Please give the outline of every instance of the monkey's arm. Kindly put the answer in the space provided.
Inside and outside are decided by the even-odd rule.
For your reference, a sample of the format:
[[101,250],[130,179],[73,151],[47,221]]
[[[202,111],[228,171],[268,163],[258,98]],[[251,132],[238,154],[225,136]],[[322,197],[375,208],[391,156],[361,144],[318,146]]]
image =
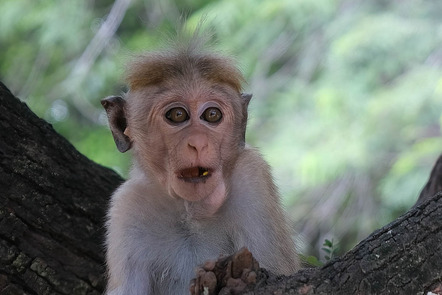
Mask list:
[[107,264],[109,272],[109,276],[107,294],[112,295],[137,294],[151,294],[151,278],[145,275],[148,261],[139,257],[146,244],[142,241],[146,238],[142,234],[143,221],[140,217],[142,208],[136,205],[137,201],[137,197],[142,195],[134,183],[134,181],[128,181],[117,190],[112,197],[110,209],[108,214],[106,243],[107,245]]
[[236,228],[234,232],[237,236],[238,248],[247,247],[258,261],[261,266],[277,274],[291,274],[299,268],[299,264],[295,250],[294,242],[292,239],[292,232],[280,204],[279,195],[270,173],[270,167],[256,150],[247,147],[238,161],[233,174],[234,183],[231,189],[231,214],[237,215],[231,219],[236,221],[234,225]]

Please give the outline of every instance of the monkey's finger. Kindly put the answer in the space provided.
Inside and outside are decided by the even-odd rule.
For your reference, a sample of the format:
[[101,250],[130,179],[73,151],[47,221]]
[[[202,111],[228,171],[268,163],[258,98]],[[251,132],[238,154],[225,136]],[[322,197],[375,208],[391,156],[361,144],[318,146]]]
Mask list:
[[251,271],[250,269],[244,269],[242,274],[241,276],[241,280],[243,281],[247,284],[254,284],[256,283],[257,275],[255,271]]
[[230,292],[229,294],[237,294],[244,290],[246,287],[246,283],[241,280],[242,279],[229,278],[227,282],[226,287],[227,288],[231,291]]
[[189,289],[190,295],[196,295],[196,279],[192,279],[190,284]]
[[254,259],[251,253],[248,249],[244,247],[239,250],[235,255],[232,260],[232,277],[235,278],[240,278],[242,274],[244,269],[252,269],[254,265]]
[[212,272],[206,272],[201,278],[201,284],[206,295],[207,291],[206,293],[206,289],[210,295],[215,294],[215,292],[217,284],[217,280],[215,274]]
[[206,261],[202,267],[204,268],[204,270],[208,271],[212,271],[215,267],[216,264],[216,260],[210,260]]

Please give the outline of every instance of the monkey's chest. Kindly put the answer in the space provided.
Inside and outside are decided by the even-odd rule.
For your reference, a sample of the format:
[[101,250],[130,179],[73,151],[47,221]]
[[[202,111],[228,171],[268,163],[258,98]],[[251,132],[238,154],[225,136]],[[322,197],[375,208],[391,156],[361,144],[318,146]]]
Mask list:
[[156,288],[159,294],[167,294],[172,290],[187,290],[191,279],[195,277],[195,268],[210,259],[215,259],[222,255],[227,255],[232,253],[236,250],[232,240],[226,232],[212,230],[211,227],[203,227],[199,228],[187,227],[181,224],[174,228],[169,228],[170,232],[170,237],[162,239],[164,241],[156,241],[158,248],[162,250],[153,257],[151,274],[155,277],[153,281],[158,282]]
[[221,255],[227,255],[233,253],[236,249],[232,239],[228,232],[219,227],[216,226],[192,224],[180,224],[175,227],[175,231],[174,236],[176,237],[174,243],[177,246],[169,250],[177,256],[186,258],[188,262],[181,262],[183,268],[192,264],[192,272],[194,267],[205,262],[207,259],[215,259]]

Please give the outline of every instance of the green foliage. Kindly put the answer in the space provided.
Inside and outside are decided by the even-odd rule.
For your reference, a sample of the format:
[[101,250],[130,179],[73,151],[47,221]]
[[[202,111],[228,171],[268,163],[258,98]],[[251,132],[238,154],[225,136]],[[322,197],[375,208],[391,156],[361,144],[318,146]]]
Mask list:
[[324,262],[320,260],[315,256],[311,255],[310,256],[302,255],[301,253],[300,257],[301,261],[309,266],[316,267],[320,267],[324,265],[326,263],[338,256],[339,248],[339,246],[332,240],[325,239],[323,245],[321,249],[324,255]]
[[321,249],[324,253],[325,251],[325,255],[324,257],[326,261],[329,261],[336,257],[339,247],[334,243],[333,238],[331,241],[327,239],[325,239],[323,246]]
[[300,256],[299,254],[302,263],[307,265],[309,267],[320,267],[324,265],[324,263],[320,261],[317,257],[312,255],[308,256],[305,256],[301,254]]
[[121,13],[125,16],[115,33],[94,47],[98,55],[84,55],[114,5],[114,1],[55,1],[7,0],[0,2],[0,79],[39,115],[50,122],[82,152],[95,161],[115,169],[126,177],[129,169],[129,156],[119,154],[114,147],[99,100],[107,95],[118,94],[127,90],[122,77],[125,62],[136,53],[158,47],[165,35],[169,35],[182,15],[187,15],[188,26],[195,27],[202,17],[217,40],[215,47],[235,56],[248,81],[245,91],[253,93],[247,137],[251,144],[259,147],[271,165],[296,229],[305,239],[301,252],[319,255],[321,248],[330,249],[330,257],[336,254],[330,245],[322,245],[325,235],[338,237],[342,251],[350,248],[369,233],[406,211],[415,201],[429,174],[432,164],[441,152],[442,96],[442,4],[437,1],[382,1],[238,0],[135,1]]

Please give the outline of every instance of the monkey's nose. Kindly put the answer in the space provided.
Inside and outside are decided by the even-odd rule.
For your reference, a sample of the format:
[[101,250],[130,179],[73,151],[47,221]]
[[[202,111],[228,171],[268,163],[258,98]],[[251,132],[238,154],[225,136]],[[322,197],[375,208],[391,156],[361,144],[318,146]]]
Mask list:
[[191,149],[196,151],[198,154],[202,152],[208,145],[208,139],[206,135],[202,134],[195,134],[188,137],[188,145]]

